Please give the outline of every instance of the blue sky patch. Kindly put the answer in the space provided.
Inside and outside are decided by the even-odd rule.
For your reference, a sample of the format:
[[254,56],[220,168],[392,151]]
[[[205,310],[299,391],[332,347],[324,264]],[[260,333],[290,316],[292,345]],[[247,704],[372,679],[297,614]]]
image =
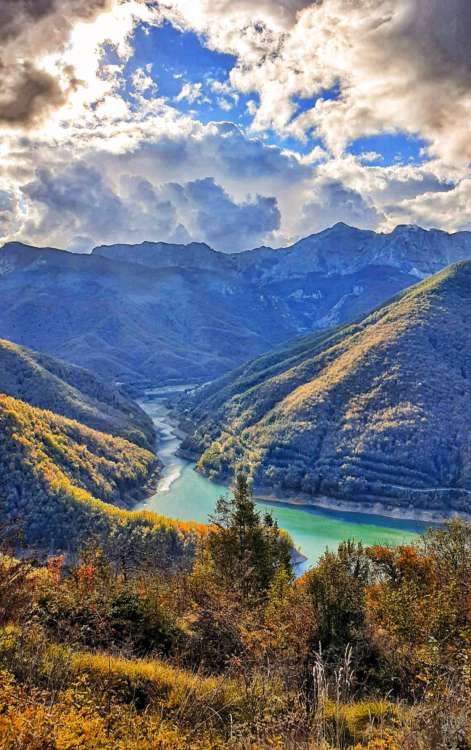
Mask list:
[[[158,88],[155,93],[149,91],[145,96],[164,97],[175,109],[192,117],[204,124],[211,122],[232,122],[244,129],[250,128],[253,116],[247,108],[249,101],[259,106],[258,94],[242,94],[232,89],[229,82],[230,73],[237,59],[232,55],[210,50],[205,45],[205,39],[192,32],[177,30],[169,22],[157,27],[142,25],[137,28],[133,40],[134,54],[125,67],[122,93],[132,107],[137,107],[131,78],[136,70],[150,66],[148,73]],[[369,155],[364,163],[376,166],[405,165],[419,165],[428,160],[422,151],[427,145],[425,140],[403,133],[384,133],[358,139],[349,145],[348,152],[356,156]],[[301,140],[292,136],[283,136],[271,129],[266,129],[261,137],[266,143],[291,150],[301,154],[307,154],[317,145],[323,145],[311,130],[305,133],[305,138]],[[340,86],[336,85],[311,97],[292,97],[295,108],[291,121],[313,108],[319,99],[337,99],[340,95]],[[109,63],[117,62],[114,51],[107,49],[104,60]]]
[[[158,27],[139,26],[133,40],[135,52],[127,64],[124,72],[125,86],[123,93],[131,104],[133,90],[131,80],[133,74],[137,69],[152,65],[150,74],[158,89],[156,96],[165,97],[179,111],[190,114],[203,123],[230,120],[244,126],[250,123],[252,118],[246,110],[248,100],[258,101],[256,96],[241,95],[231,90],[228,81],[229,74],[235,63],[235,58],[231,55],[213,51],[206,47],[203,39],[191,32],[180,31],[168,23]],[[186,83],[192,87],[189,96],[181,97],[182,90]],[[227,90],[218,90],[218,84],[225,85]]]
[[428,146],[425,140],[403,133],[385,133],[358,139],[349,146],[348,152],[360,157],[363,154],[378,154],[378,158],[369,160],[368,163],[377,166],[406,165],[420,165],[428,160],[427,155],[420,152]]

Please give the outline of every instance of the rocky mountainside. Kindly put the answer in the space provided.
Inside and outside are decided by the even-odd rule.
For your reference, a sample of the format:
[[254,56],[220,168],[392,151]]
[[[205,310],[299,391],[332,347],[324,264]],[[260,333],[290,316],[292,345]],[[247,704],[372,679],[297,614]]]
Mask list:
[[356,318],[417,281],[455,261],[471,257],[471,233],[450,234],[411,227],[399,227],[390,234],[377,234],[340,224],[283,249],[260,248],[235,255],[216,252],[204,244],[174,245],[150,243],[95,248],[91,255],[73,254],[48,248],[35,248],[12,242],[0,249],[0,336],[85,367],[104,378],[120,382],[190,382],[209,380],[297,335],[334,326]]
[[399,225],[388,235],[355,228],[341,222],[330,228],[302,239],[292,246],[275,250],[265,247],[236,254],[226,254],[214,251],[203,243],[191,243],[187,245],[176,245],[146,242],[139,245],[121,245],[101,246],[94,249],[92,254],[111,259],[137,263],[156,268],[180,267],[241,273],[263,283],[301,277],[311,273],[342,276],[354,274],[370,266],[393,268],[419,279],[436,272],[456,261],[471,258],[471,232],[462,232],[450,234],[440,230],[426,230],[413,225]]
[[[0,335],[15,342],[85,367],[105,379],[124,382],[201,380],[228,370],[245,359],[269,348],[273,340],[273,321],[279,317],[273,300],[264,298],[254,286],[221,273],[181,268],[154,269],[140,264],[114,261],[95,255],[76,255],[61,251],[46,251],[10,243],[1,250],[0,301]],[[285,340],[293,330],[294,322],[280,320],[275,340]]]
[[379,502],[411,509],[471,511],[471,261],[455,264],[392,299],[356,323],[292,341],[194,393],[184,404],[184,417],[195,429],[184,447],[200,455],[199,469],[215,477],[227,478],[239,464],[249,467],[256,485],[337,498],[372,507]]
[[137,404],[125,397],[119,390],[100,381],[91,373],[83,369],[33,351],[5,340],[0,340],[0,392],[35,406],[75,420],[89,427],[114,435],[123,437],[143,447],[152,447],[155,441],[155,435],[152,421]]
[[145,242],[138,245],[121,244],[108,246],[99,246],[92,251],[93,255],[103,257],[108,259],[134,263],[156,269],[169,268],[197,269],[209,271],[234,270],[233,256],[215,251],[204,243],[172,244],[161,242]]
[[426,230],[413,225],[398,225],[390,234],[379,234],[372,231],[358,229],[339,223],[333,227],[301,240],[290,247],[277,251],[276,262],[263,268],[263,280],[286,278],[291,278],[303,273],[317,273],[340,276],[354,274],[368,267],[385,267],[392,268],[419,279],[436,272],[456,261],[471,258],[471,232],[462,232],[451,234],[438,230]]

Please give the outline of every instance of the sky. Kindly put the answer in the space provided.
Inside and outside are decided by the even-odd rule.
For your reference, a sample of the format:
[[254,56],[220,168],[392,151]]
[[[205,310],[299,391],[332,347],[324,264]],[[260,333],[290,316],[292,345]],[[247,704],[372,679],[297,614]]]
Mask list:
[[150,240],[172,242],[202,241],[221,251],[238,252],[261,245],[283,246],[339,222],[387,233],[398,224],[413,224],[450,231],[471,230],[471,54],[471,2],[461,0],[164,0],[0,0],[0,242],[16,240],[86,252],[96,245]]

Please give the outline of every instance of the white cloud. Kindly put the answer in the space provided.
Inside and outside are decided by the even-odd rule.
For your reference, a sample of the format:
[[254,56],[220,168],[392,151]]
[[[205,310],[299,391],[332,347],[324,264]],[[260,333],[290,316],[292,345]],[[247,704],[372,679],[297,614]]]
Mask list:
[[[258,92],[260,103],[254,115],[254,127],[261,129],[271,127],[296,133],[301,137],[313,127],[331,149],[338,155],[348,142],[363,135],[390,130],[403,130],[429,139],[433,153],[450,162],[466,163],[471,160],[471,142],[468,125],[471,113],[471,57],[468,52],[471,29],[471,6],[468,0],[371,0],[324,0],[320,2],[262,2],[247,0],[241,3],[201,0],[168,0],[164,13],[183,26],[204,34],[213,48],[236,54],[238,62],[231,74],[231,84],[242,92]],[[304,96],[321,95],[315,107],[291,121],[294,113],[293,95]],[[339,85],[340,95],[337,99],[322,99],[322,90]]]
[[440,228],[451,232],[462,231],[471,231],[471,179],[463,179],[454,188],[444,192],[428,192],[422,193],[410,199],[404,199],[389,207],[387,227],[392,228],[397,224],[406,221],[428,228]]
[[132,84],[137,94],[144,95],[142,94],[156,95],[158,91],[158,86],[151,76],[153,64],[147,64],[145,67],[137,68],[132,75]]
[[198,102],[202,103],[205,102],[209,102],[209,100],[202,91],[202,82],[187,82],[183,84],[182,88],[179,93],[175,98],[176,102],[186,101],[191,104]]
[[[468,133],[471,110],[469,38],[471,7],[466,0],[328,0],[321,2],[258,0],[169,0],[159,7],[139,0],[20,0],[15,4],[0,0],[0,61],[4,74],[0,87],[0,231],[4,239],[13,238],[83,248],[101,241],[199,238],[224,249],[237,249],[265,242],[280,245],[340,220],[383,230],[408,221],[452,229],[471,227],[469,211],[471,142]],[[207,92],[229,114],[242,93],[252,95],[246,106],[254,122],[250,136],[231,122],[201,124],[159,95],[152,68],[143,63],[126,82],[125,63],[133,56],[132,35],[137,23],[159,24],[165,15],[182,28],[195,30],[212,48],[234,54],[237,62],[226,82],[203,77],[204,83],[182,82],[176,102],[205,103]],[[348,142],[363,135],[403,130],[429,140],[431,159],[422,165],[383,165],[371,151],[355,157],[344,151]],[[305,139],[312,129],[317,137],[304,155],[263,142],[273,128],[283,135]],[[298,115],[293,97],[319,96],[316,105]],[[109,43],[117,53],[113,64],[103,64],[102,48]],[[323,89],[338,86],[338,98],[322,98]],[[122,96],[123,84],[131,84],[132,99]],[[20,50],[26,59],[13,67]],[[137,184],[147,198],[136,199]]]

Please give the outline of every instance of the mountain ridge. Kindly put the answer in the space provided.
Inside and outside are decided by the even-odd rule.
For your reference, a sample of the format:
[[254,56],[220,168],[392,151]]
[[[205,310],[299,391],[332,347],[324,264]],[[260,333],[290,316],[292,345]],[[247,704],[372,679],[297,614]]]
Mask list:
[[448,234],[438,231],[404,226],[384,235],[339,224],[283,249],[260,248],[237,254],[218,253],[203,243],[176,244],[148,243],[102,247],[87,255],[10,243],[0,250],[0,337],[92,370],[100,378],[142,387],[148,384],[203,382],[213,379],[291,338],[354,320],[405,288],[454,261],[471,257],[471,233]]
[[123,437],[143,447],[152,449],[155,442],[155,434],[152,421],[138,405],[128,399],[117,389],[98,380],[88,371],[60,360],[43,355],[5,340],[0,340],[0,392],[34,406],[77,421],[91,428],[117,436]]
[[[206,257],[208,251],[223,264],[232,265],[235,270],[246,270],[252,266],[251,262],[255,254],[273,262],[278,266],[286,257],[311,251],[314,255],[322,250],[322,243],[333,240],[339,243],[354,239],[354,250],[365,250],[368,243],[374,241],[378,246],[374,256],[367,256],[361,259],[364,265],[371,265],[374,259],[376,265],[391,265],[395,267],[393,251],[399,253],[404,249],[410,249],[411,244],[410,240],[419,238],[423,247],[427,239],[442,240],[453,245],[464,244],[466,257],[452,257],[453,252],[437,261],[444,267],[455,261],[466,259],[471,253],[471,232],[448,233],[438,229],[424,229],[416,225],[397,225],[391,232],[379,233],[354,227],[339,221],[338,223],[319,232],[308,235],[287,246],[276,248],[263,246],[236,253],[227,253],[214,250],[205,243],[192,242],[187,244],[176,244],[146,241],[138,245],[124,244],[96,246],[91,254],[112,259],[117,257],[121,261],[126,251],[132,255],[135,250],[137,262],[144,262],[140,253],[144,248],[149,256],[155,248],[154,256],[147,259],[155,263],[161,263],[163,259],[155,257],[155,253],[171,247],[174,254],[194,257],[200,250]],[[437,272],[438,268],[429,266],[425,273]],[[459,256],[461,252],[459,248],[453,248],[455,256]],[[346,264],[349,259],[343,255],[342,260]],[[405,248],[398,247],[401,241],[405,243]],[[417,278],[420,278],[421,269],[417,269]],[[414,270],[412,266],[404,270]],[[356,269],[358,261],[354,261]],[[428,258],[422,258],[424,263]]]
[[226,478],[240,462],[250,468],[256,484],[372,505],[382,500],[394,507],[467,512],[471,509],[471,434],[468,421],[471,398],[471,305],[471,261],[458,263],[405,291],[356,322],[326,333],[296,339],[196,392],[185,404],[185,425],[194,424],[194,432],[183,447],[200,455],[199,468],[213,477]]

